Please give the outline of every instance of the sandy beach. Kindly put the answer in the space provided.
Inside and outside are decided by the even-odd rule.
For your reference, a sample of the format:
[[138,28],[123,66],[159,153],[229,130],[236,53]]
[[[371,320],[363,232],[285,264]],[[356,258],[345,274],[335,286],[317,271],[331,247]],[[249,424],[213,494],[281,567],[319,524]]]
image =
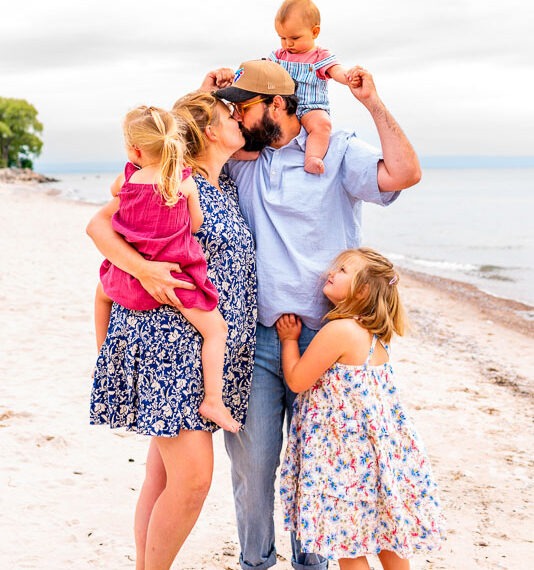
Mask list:
[[[101,258],[85,233],[85,226],[97,207],[35,192],[31,186],[0,184],[0,221],[2,229],[0,288],[0,441],[2,452],[0,467],[0,569],[134,569],[133,510],[144,471],[147,439],[87,424],[91,371],[96,355],[92,317],[94,292]],[[534,322],[521,316],[533,308],[487,295],[470,286],[403,271],[400,284],[412,323],[411,333],[393,344],[393,357],[405,403],[414,418],[428,450],[439,483],[449,536],[441,551],[414,557],[412,569],[524,569],[534,565],[533,465],[534,419]],[[216,464],[212,488],[198,523],[175,562],[173,569],[238,570],[239,554],[228,461],[220,434],[215,435]],[[291,569],[288,536],[283,532],[277,500],[279,570]]]

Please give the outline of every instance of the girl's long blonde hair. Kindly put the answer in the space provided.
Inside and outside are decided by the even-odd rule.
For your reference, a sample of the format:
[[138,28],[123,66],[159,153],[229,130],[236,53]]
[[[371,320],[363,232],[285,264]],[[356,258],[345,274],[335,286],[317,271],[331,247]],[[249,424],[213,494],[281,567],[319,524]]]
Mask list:
[[333,269],[338,268],[342,265],[349,265],[357,257],[364,260],[365,265],[354,274],[347,297],[336,305],[324,318],[331,320],[345,318],[357,318],[359,324],[363,327],[379,337],[385,342],[389,342],[394,332],[402,337],[407,326],[406,314],[399,295],[398,287],[399,277],[390,261],[372,248],[362,247],[362,248],[345,250],[337,256],[332,265]]
[[127,114],[123,123],[124,137],[127,145],[141,149],[150,156],[159,157],[159,177],[157,185],[157,190],[167,205],[172,207],[180,198],[179,189],[182,179],[182,174],[184,154],[184,143],[182,137],[182,130],[175,118],[171,113],[163,109],[155,107],[140,106],[134,109]]
[[219,114],[217,105],[221,101],[208,92],[197,91],[188,94],[176,101],[172,108],[172,112],[184,129],[185,149],[185,160],[188,165],[192,167],[194,173],[199,173],[206,177],[209,175],[206,170],[202,165],[202,160],[206,153],[207,149],[207,139],[205,131],[208,126],[212,125],[216,126],[219,122]]

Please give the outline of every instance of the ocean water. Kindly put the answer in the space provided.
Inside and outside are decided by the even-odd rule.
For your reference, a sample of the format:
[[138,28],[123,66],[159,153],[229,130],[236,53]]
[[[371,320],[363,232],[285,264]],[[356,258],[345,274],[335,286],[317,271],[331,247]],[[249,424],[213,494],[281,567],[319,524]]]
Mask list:
[[534,169],[427,169],[420,184],[404,192],[394,204],[387,208],[366,204],[363,226],[364,243],[380,250],[400,266],[473,284],[482,290],[496,296],[517,300],[534,306]]
[[[416,186],[404,192],[394,204],[386,209],[366,203],[363,215],[363,244],[374,247],[389,257],[398,266],[470,283],[495,296],[521,301],[534,307],[534,168],[496,169],[447,169],[429,168],[424,171],[422,181]],[[85,201],[98,204],[106,202],[110,198],[109,187],[117,175],[117,171],[85,174],[67,173],[48,173],[61,181],[39,185],[43,190],[56,189],[67,199]]]

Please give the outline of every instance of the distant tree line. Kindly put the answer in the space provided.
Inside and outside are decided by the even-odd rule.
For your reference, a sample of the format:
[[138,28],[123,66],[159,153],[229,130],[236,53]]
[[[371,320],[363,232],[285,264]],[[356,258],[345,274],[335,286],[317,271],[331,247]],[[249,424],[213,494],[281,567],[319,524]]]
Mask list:
[[39,156],[42,150],[43,142],[37,135],[43,132],[43,126],[37,119],[38,112],[33,105],[22,99],[6,98],[0,97],[0,168],[10,167],[33,168],[33,158]]

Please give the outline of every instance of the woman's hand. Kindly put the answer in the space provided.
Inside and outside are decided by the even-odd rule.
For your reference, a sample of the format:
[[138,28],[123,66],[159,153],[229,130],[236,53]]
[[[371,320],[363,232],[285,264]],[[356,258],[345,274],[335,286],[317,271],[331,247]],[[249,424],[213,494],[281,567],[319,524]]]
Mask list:
[[288,340],[298,340],[300,336],[302,328],[302,324],[300,318],[293,314],[283,314],[276,322],[276,328],[281,342]]
[[209,72],[204,79],[202,85],[200,86],[200,90],[209,92],[230,86],[232,84],[234,76],[234,71],[229,68],[220,68]]
[[145,290],[160,303],[171,305],[179,309],[183,306],[175,293],[174,288],[191,289],[197,288],[192,283],[180,280],[172,276],[171,271],[181,273],[180,265],[176,263],[151,261],[146,260],[136,273],[135,277],[138,279]]

